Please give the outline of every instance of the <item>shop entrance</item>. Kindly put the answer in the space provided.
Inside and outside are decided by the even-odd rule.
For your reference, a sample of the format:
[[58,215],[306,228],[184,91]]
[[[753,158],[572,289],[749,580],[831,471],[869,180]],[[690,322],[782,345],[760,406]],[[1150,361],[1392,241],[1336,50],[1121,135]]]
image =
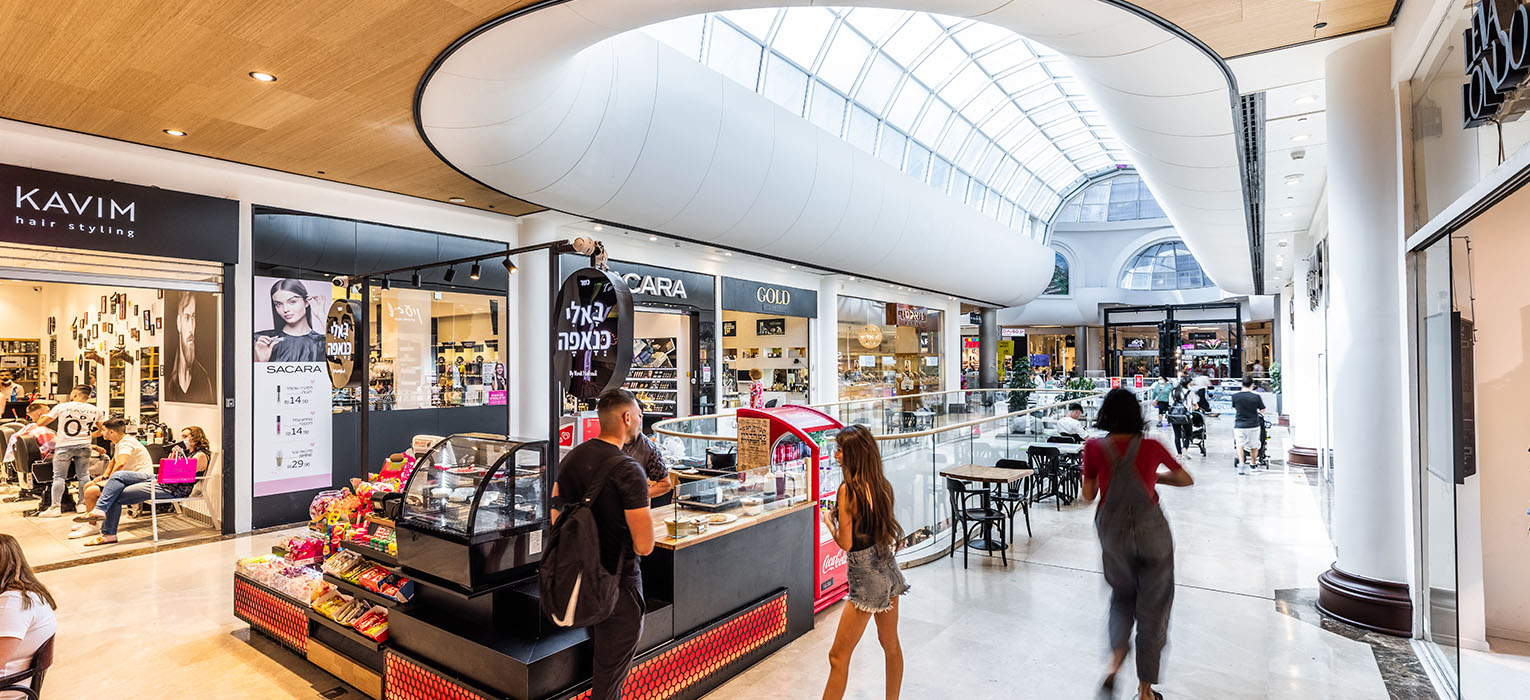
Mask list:
[[1214,378],[1241,377],[1244,369],[1236,360],[1242,356],[1242,334],[1241,307],[1236,303],[1194,305],[1108,308],[1104,310],[1109,374],[1113,376],[1178,376],[1181,372],[1204,373]]
[[[161,543],[216,538],[226,519],[223,483],[223,265],[114,254],[79,254],[6,244],[0,255],[0,397],[5,400],[0,432],[6,442],[0,528],[16,537],[34,565],[57,564],[101,554],[153,547],[156,535]],[[185,499],[159,505],[156,518],[145,504],[119,506],[115,545],[88,545],[101,529],[76,512],[106,484],[111,469],[153,474],[161,459],[206,447],[200,466],[204,477],[191,485]],[[35,420],[68,398],[76,386],[90,389],[90,402],[111,419],[126,419],[125,435],[117,444],[100,437],[89,442],[95,449],[84,474],[68,474],[61,517],[39,517],[39,511],[53,504],[53,459],[64,423],[39,426]],[[20,271],[42,255],[52,269]],[[175,451],[185,435],[195,444]]]

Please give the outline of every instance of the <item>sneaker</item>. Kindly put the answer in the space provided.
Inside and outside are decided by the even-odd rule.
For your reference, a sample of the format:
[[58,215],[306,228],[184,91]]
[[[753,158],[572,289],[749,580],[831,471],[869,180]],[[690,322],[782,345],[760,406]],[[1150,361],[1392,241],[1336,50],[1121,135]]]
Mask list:
[[77,539],[100,534],[100,527],[93,525],[81,525],[73,528],[68,536],[68,539]]
[[38,513],[37,517],[44,518],[58,518],[62,516],[61,508],[57,507],[52,507]]

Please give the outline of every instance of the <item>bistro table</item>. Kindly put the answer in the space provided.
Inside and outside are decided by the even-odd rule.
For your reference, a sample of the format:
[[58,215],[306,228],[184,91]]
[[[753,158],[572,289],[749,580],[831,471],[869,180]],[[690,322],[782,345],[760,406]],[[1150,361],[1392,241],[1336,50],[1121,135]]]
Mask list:
[[[1029,468],[1019,469],[970,464],[945,468],[938,473],[942,476],[963,481],[979,483],[985,486],[1001,486],[1013,483],[1034,475],[1035,471]],[[989,537],[991,525],[983,524],[983,539],[974,542],[970,542],[965,545],[984,551],[995,551],[1004,549],[1006,545]],[[990,507],[990,491],[985,487],[981,493],[981,503],[984,510]]]

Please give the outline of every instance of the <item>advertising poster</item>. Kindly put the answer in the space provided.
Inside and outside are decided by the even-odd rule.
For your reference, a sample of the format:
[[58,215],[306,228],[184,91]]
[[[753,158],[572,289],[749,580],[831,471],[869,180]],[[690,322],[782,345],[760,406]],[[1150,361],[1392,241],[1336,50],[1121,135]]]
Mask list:
[[497,406],[507,405],[507,372],[505,363],[486,361],[482,363],[482,381],[487,394],[486,405]]
[[168,326],[163,358],[164,370],[162,377],[166,402],[213,404],[217,403],[216,379],[212,370],[218,366],[219,303],[214,293],[174,290],[164,290],[164,309]]
[[254,446],[253,475],[255,497],[330,487],[331,483],[332,388],[325,357],[323,326],[331,298],[331,284],[326,280],[256,277],[254,287]]
[[374,290],[373,294],[381,296],[386,320],[393,331],[381,334],[382,357],[403,358],[393,363],[393,389],[396,409],[401,410],[431,408],[433,391],[438,391],[435,366],[430,358],[434,357],[429,319],[432,306],[432,293],[424,290],[395,289],[381,292]]

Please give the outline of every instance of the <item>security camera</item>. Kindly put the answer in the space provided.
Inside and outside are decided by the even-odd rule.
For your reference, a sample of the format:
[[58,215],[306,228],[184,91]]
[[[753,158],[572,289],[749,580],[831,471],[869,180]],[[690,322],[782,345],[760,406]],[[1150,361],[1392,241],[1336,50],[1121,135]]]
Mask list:
[[346,288],[349,284],[349,277],[342,275],[337,275],[332,278],[332,284],[338,288]]

